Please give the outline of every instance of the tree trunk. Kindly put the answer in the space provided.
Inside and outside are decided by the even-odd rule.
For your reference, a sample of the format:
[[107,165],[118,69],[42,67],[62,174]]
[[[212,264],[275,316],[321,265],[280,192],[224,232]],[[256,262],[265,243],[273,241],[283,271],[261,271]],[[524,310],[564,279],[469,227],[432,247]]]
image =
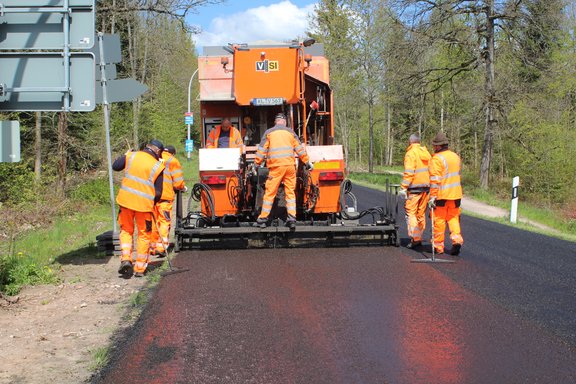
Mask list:
[[421,88],[421,92],[420,109],[419,113],[418,130],[418,134],[421,139],[422,137],[422,132],[423,124],[425,109],[425,95],[424,90],[425,89]]
[[391,166],[392,150],[393,145],[392,140],[392,133],[391,122],[392,108],[389,102],[388,101],[387,110],[387,142],[386,161],[386,165]]
[[494,52],[495,48],[494,39],[494,17],[493,13],[494,7],[494,0],[487,0],[486,5],[486,49],[484,53],[485,69],[485,129],[482,156],[480,168],[480,187],[487,190],[489,183],[489,176],[493,150],[494,133],[497,126],[497,121],[495,118],[495,82],[494,59]]
[[58,157],[59,161],[58,164],[58,194],[62,197],[64,197],[66,185],[67,161],[66,147],[67,137],[67,127],[68,123],[67,118],[67,112],[59,112],[58,119]]
[[441,132],[444,132],[444,91],[441,91],[441,103],[440,122],[440,128]]
[[[129,20],[127,24],[128,36],[128,49],[129,59],[131,67],[131,75],[133,79],[137,79],[136,59],[135,44],[135,34],[132,33],[132,25]],[[132,103],[133,117],[133,144],[135,150],[139,149],[139,114],[138,101],[134,100]]]
[[371,99],[368,104],[369,116],[369,151],[368,168],[368,172],[372,173],[373,171],[374,144],[374,124],[373,107],[373,103]]
[[36,112],[35,117],[35,143],[34,147],[35,153],[35,161],[34,165],[35,181],[39,182],[41,178],[41,171],[42,161],[41,154],[42,156],[41,149],[41,142],[42,136],[41,132],[42,122],[42,112]]

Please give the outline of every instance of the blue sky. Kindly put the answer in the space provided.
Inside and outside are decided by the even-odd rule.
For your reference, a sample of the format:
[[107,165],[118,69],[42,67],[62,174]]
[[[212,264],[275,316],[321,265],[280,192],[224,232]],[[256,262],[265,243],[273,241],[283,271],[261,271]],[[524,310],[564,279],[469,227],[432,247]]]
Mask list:
[[198,48],[214,45],[225,45],[229,43],[252,43],[260,41],[287,41],[304,36],[309,24],[308,15],[313,12],[316,1],[312,0],[228,0],[223,4],[204,6],[197,9],[198,13],[189,15],[186,20],[191,24],[199,26],[203,32],[199,35],[193,36]]

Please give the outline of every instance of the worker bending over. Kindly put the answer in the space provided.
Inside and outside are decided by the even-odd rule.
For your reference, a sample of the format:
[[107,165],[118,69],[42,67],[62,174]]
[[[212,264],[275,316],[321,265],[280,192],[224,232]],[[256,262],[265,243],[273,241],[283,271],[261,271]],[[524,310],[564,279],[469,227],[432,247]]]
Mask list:
[[214,129],[211,130],[206,141],[206,148],[243,148],[243,142],[241,134],[239,130],[232,125],[229,118],[224,118],[221,125],[217,125]]
[[184,180],[182,167],[179,161],[175,156],[176,151],[175,147],[171,145],[167,145],[162,153],[162,159],[164,164],[163,181],[163,188],[161,198],[155,205],[154,214],[155,224],[152,229],[152,234],[150,250],[150,254],[165,258],[169,241],[172,209],[175,196],[175,190],[183,191],[187,191]]
[[[161,199],[163,188],[163,176],[164,166],[160,159],[164,146],[159,140],[152,140],[142,151],[129,151],[114,161],[112,168],[116,171],[124,170],[124,176],[116,200],[120,208],[118,220],[120,226],[121,264],[118,272],[123,275],[140,277],[144,275],[148,262],[153,219],[154,205]],[[135,223],[138,231],[136,253],[137,251],[136,262],[132,265],[132,252]]]
[[460,221],[460,215],[461,211],[460,206],[462,197],[461,176],[461,160],[459,156],[448,148],[448,139],[443,132],[439,132],[432,141],[434,152],[429,166],[430,182],[430,197],[428,205],[433,212],[434,221],[432,225],[434,226],[434,234],[433,245],[436,253],[440,254],[444,253],[444,240],[446,224],[448,224],[452,246],[450,253],[452,255],[459,255],[463,242],[463,238],[461,234]]
[[411,241],[406,248],[414,249],[422,245],[422,236],[425,229],[426,221],[425,217],[427,205],[429,197],[430,182],[429,171],[428,167],[431,156],[426,147],[420,144],[420,137],[414,133],[409,139],[409,144],[404,159],[404,170],[403,177],[400,188],[399,195],[405,198],[405,211],[408,233]]
[[275,118],[275,125],[267,130],[264,134],[256,152],[255,161],[256,167],[260,166],[266,159],[266,165],[269,170],[269,174],[265,184],[265,193],[263,199],[261,212],[257,220],[257,225],[262,228],[266,226],[279,185],[283,182],[284,186],[286,206],[288,216],[286,225],[294,230],[296,223],[296,200],[295,196],[296,176],[296,166],[294,153],[306,164],[307,169],[312,170],[313,166],[309,161],[309,157],[304,147],[292,129],[286,126],[286,116],[283,114],[278,114]]

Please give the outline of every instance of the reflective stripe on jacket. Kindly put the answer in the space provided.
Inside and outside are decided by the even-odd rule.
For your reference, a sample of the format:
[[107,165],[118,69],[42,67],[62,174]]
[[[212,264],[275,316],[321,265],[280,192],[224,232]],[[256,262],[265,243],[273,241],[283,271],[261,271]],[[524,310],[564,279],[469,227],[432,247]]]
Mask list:
[[455,153],[447,149],[434,154],[430,162],[429,170],[430,174],[430,197],[435,197],[439,200],[456,200],[462,198],[461,175],[461,158]]
[[181,190],[185,187],[184,180],[182,168],[180,163],[177,158],[168,152],[165,151],[161,154],[164,161],[163,185],[163,189],[162,193],[161,200],[172,201],[174,200],[175,196],[174,190]]
[[309,158],[304,147],[292,129],[285,126],[276,125],[268,130],[264,133],[261,143],[258,146],[255,159],[255,164],[260,165],[265,159],[267,168],[272,168],[282,166],[295,166],[294,153],[305,163],[309,161]]
[[130,152],[126,154],[126,159],[125,174],[118,194],[116,200],[120,206],[140,212],[152,212],[154,207],[155,189],[154,184],[157,178],[164,171],[164,166],[161,161],[157,160],[151,155],[141,151],[136,152]]
[[[230,129],[229,148],[243,148],[243,141],[240,133],[238,129],[231,125]],[[212,129],[210,132],[206,140],[206,148],[218,148],[218,140],[220,136],[221,132],[221,124]]]
[[401,188],[410,190],[411,189],[428,189],[430,186],[429,168],[429,163],[431,156],[426,147],[421,145],[418,143],[413,143],[408,148],[404,158],[404,170]]

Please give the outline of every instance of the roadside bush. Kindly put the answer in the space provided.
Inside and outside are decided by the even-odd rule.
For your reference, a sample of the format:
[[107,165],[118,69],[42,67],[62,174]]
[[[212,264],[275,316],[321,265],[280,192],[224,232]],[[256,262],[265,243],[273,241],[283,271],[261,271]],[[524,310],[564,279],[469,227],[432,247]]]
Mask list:
[[40,266],[31,258],[25,255],[21,251],[14,255],[0,256],[0,291],[4,292],[9,295],[16,295],[24,285],[48,284],[52,284],[59,281],[49,266]]
[[82,202],[94,204],[108,204],[110,200],[109,184],[107,179],[100,178],[88,181],[78,185],[70,193],[71,199],[77,202]]
[[0,202],[10,205],[15,205],[35,200],[36,195],[34,177],[34,172],[23,163],[0,163]]

